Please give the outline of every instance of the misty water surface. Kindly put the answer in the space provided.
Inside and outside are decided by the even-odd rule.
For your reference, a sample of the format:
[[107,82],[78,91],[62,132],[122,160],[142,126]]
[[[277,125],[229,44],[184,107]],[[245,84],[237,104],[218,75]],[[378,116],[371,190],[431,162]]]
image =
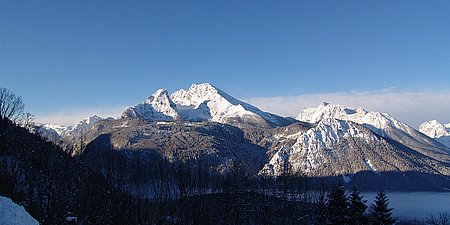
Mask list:
[[[394,216],[401,218],[424,218],[428,216],[432,213],[435,215],[439,214],[441,212],[448,212],[450,215],[450,192],[387,192],[386,194],[390,201],[390,207],[394,209]],[[377,193],[375,192],[364,192],[362,194],[370,207],[374,200]]]

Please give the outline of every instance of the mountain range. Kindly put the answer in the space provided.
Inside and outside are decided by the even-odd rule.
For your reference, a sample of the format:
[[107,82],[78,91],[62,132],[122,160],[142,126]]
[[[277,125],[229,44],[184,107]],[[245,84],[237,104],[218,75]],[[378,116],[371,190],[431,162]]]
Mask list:
[[[350,185],[357,184],[366,189],[370,189],[382,185],[387,189],[418,190],[443,190],[450,189],[450,149],[437,138],[448,137],[448,130],[439,128],[434,122],[423,125],[419,131],[385,113],[367,111],[361,108],[355,109],[323,102],[317,107],[302,110],[295,119],[280,116],[263,111],[251,105],[234,98],[209,83],[191,85],[189,89],[176,91],[170,95],[165,89],[160,89],[143,101],[133,106],[127,107],[118,118],[103,119],[96,116],[88,118],[71,127],[44,124],[37,128],[37,132],[50,140],[59,142],[95,170],[104,171],[108,167],[110,156],[118,154],[123,156],[115,159],[126,165],[137,160],[142,168],[150,174],[155,167],[155,162],[165,161],[169,163],[183,162],[200,164],[209,171],[216,174],[226,174],[233,170],[234,165],[239,164],[249,175],[279,176],[286,173],[320,179],[336,180]],[[128,182],[126,187],[135,194],[139,186],[133,180],[134,173],[131,168],[124,166],[121,170],[114,173],[123,175]]]

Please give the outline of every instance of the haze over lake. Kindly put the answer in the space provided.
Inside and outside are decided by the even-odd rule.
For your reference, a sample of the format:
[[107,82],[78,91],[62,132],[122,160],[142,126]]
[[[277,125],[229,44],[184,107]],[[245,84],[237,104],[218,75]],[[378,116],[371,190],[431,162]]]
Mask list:
[[[390,201],[390,207],[394,209],[394,215],[401,219],[410,218],[425,218],[431,214],[437,215],[441,212],[450,212],[450,192],[388,192],[386,194]],[[377,193],[375,192],[364,192],[362,194],[370,207],[373,202]]]

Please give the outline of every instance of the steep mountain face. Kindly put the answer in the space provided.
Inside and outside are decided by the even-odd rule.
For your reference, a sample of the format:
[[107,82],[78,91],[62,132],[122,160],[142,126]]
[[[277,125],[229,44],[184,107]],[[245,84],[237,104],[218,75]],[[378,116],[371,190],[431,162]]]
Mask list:
[[419,131],[436,140],[441,143],[450,148],[450,123],[446,124],[441,124],[439,121],[435,120],[431,120],[421,124],[419,127]]
[[85,158],[90,158],[94,155],[108,153],[108,151],[119,150],[127,154],[131,152],[147,155],[151,158],[164,160],[168,162],[198,160],[210,166],[215,171],[219,173],[227,171],[232,162],[241,162],[242,164],[249,173],[256,173],[267,159],[266,150],[259,146],[254,144],[244,136],[244,132],[236,127],[224,124],[207,122],[154,122],[133,118],[126,118],[113,121],[103,121],[97,125],[86,134],[86,140],[89,144],[81,154]]
[[256,174],[267,160],[266,149],[252,142],[246,137],[241,129],[230,125],[211,122],[186,122],[182,121],[170,122],[154,122],[137,118],[124,118],[112,121],[101,121],[85,134],[87,146],[82,151],[77,153],[83,163],[91,169],[103,174],[117,186],[131,194],[152,197],[155,189],[155,181],[172,169],[177,169],[180,164],[187,168],[192,168],[190,172],[195,173],[197,177],[204,177],[219,176],[230,173],[237,164],[245,174]]
[[342,178],[345,183],[357,184],[367,189],[383,183],[385,187],[398,188],[408,184],[410,188],[426,189],[429,177],[438,177],[435,181],[444,187],[448,187],[448,181],[447,177],[450,173],[448,166],[443,163],[425,156],[407,147],[378,135],[364,126],[353,122],[327,118],[318,122],[316,126],[306,130],[301,130],[297,133],[278,134],[274,137],[294,140],[294,143],[285,141],[286,144],[279,145],[269,161],[260,172],[262,174],[273,175],[277,176],[287,172],[297,174],[305,175],[309,177],[327,178]]
[[145,101],[135,106],[126,108],[121,117],[124,118],[140,118],[152,121],[175,121],[216,122],[228,124],[238,125],[242,124],[265,127],[278,127],[291,124],[296,120],[288,118],[284,118],[270,113],[264,112],[253,106],[236,99],[208,83],[194,84],[187,90],[182,89],[175,92],[169,97],[167,91],[163,89],[159,90]]
[[384,113],[367,111],[361,108],[355,109],[339,105],[334,105],[326,103],[323,103],[316,108],[308,108],[301,111],[297,117],[297,120],[308,122],[315,123],[327,118],[331,118],[348,121],[364,125],[367,128],[381,136],[389,138],[398,142],[425,155],[444,162],[450,162],[449,150],[440,143],[432,139],[411,127],[397,120],[388,114]]

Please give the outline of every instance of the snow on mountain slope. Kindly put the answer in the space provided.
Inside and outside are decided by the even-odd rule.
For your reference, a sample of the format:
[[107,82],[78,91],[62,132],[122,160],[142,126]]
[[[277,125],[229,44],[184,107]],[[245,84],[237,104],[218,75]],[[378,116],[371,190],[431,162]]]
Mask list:
[[333,118],[342,120],[351,121],[357,123],[366,125],[370,129],[381,136],[385,136],[385,131],[389,128],[396,128],[404,131],[408,133],[413,133],[416,131],[414,129],[403,123],[402,123],[386,113],[374,112],[370,112],[365,110],[361,108],[355,109],[339,105],[335,105],[324,102],[316,108],[308,108],[301,111],[297,117],[298,120],[307,122],[316,123],[326,118]]
[[23,206],[18,205],[11,200],[11,199],[1,196],[0,197],[0,224],[5,225],[39,225],[39,222],[35,219],[25,210]]
[[[67,139],[72,138],[76,138],[84,134],[90,129],[98,122],[104,119],[104,118],[103,118],[96,115],[85,118],[73,126],[67,126],[52,124],[45,124],[37,125],[35,132],[49,141],[56,143],[62,138],[66,138]],[[110,117],[106,119],[111,119]]]
[[[415,179],[420,180],[421,185],[429,185],[420,178],[423,174],[430,174],[441,178],[450,175],[450,169],[443,163],[420,154],[402,145],[397,145],[390,140],[378,135],[363,125],[349,121],[339,120],[331,118],[324,118],[313,127],[306,131],[301,131],[296,135],[287,135],[297,139],[294,144],[285,144],[278,148],[260,172],[262,174],[279,176],[289,168],[289,173],[306,175],[310,177],[334,177],[343,178],[343,181],[349,183],[355,178],[361,179],[362,183],[368,184],[372,182],[379,183],[391,179],[393,186],[397,178],[407,183]],[[370,177],[383,180],[369,181],[366,175]]]
[[149,97],[143,102],[131,107],[127,107],[120,117],[124,118],[129,117],[133,118],[137,117],[142,118],[147,120],[164,121],[168,121],[180,119],[180,116],[177,109],[175,105],[170,98],[166,89],[158,89],[154,94]]
[[[224,123],[243,123],[268,127],[275,127],[287,125],[294,121],[276,115],[261,111],[260,109],[236,99],[227,94],[221,90],[208,83],[201,84],[194,84],[187,90],[182,89],[173,93],[171,98],[177,105],[180,109],[201,109],[197,111],[204,116],[205,114],[210,116],[210,121]],[[187,119],[197,119],[191,115],[186,115]]]
[[435,120],[431,120],[421,124],[419,127],[419,131],[436,140],[441,143],[450,148],[450,123],[446,124],[441,124],[439,121]]
[[397,120],[388,114],[379,112],[367,111],[361,108],[355,109],[339,105],[335,105],[326,103],[323,103],[316,108],[308,108],[301,111],[297,117],[297,120],[314,123],[316,123],[326,118],[332,118],[349,121],[364,125],[364,126],[381,136],[390,138],[421,153],[433,158],[449,162],[450,160],[448,149],[440,143],[432,139],[411,127]]
[[[366,142],[372,142],[377,143],[378,139],[373,133],[365,131],[366,132],[361,131],[361,127],[364,131],[364,128],[351,122],[328,118],[322,120],[317,123],[317,126],[310,129],[305,132],[300,132],[296,135],[289,135],[294,137],[298,137],[294,145],[290,146],[282,146],[278,152],[270,159],[264,170],[270,174],[278,175],[282,172],[284,163],[288,160],[289,163],[294,171],[308,174],[328,163],[338,164],[339,160],[343,160],[349,156],[345,151],[345,149],[337,148],[334,150],[329,150],[336,147],[337,144],[346,139],[352,138],[355,139],[360,139]],[[354,173],[358,171],[351,171]],[[365,161],[361,161],[363,164]],[[347,146],[347,151],[349,151]]]
[[[56,130],[53,129],[44,125],[39,125],[41,126],[36,126],[34,130],[32,131],[38,134],[45,139],[51,142],[56,143],[61,139],[61,137]],[[63,133],[62,131],[61,133]]]
[[94,115],[86,118],[80,121],[70,129],[65,132],[63,136],[79,137],[80,136],[85,133],[91,128],[98,122],[101,120],[103,120],[103,118],[96,115]]
[[64,136],[66,132],[72,129],[72,126],[65,126],[57,124],[41,124],[43,125],[39,125],[44,129],[49,130],[51,130],[57,133],[57,135],[62,136]]
[[35,127],[33,132],[37,133],[38,134],[45,139],[54,143],[58,143],[60,140],[66,133],[68,131],[73,128],[70,126],[66,126],[55,124],[37,124]]

